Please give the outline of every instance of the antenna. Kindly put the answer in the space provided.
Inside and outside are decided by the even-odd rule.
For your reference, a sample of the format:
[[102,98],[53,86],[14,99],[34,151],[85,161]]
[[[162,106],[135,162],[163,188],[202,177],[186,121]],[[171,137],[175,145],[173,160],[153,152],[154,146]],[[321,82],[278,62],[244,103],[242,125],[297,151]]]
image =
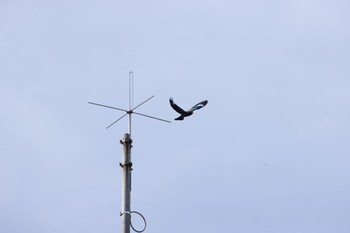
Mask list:
[[161,121],[169,123],[171,123],[171,121],[166,120],[152,116],[137,112],[133,111],[154,97],[154,95],[150,97],[135,107],[133,107],[133,73],[131,70],[129,73],[129,110],[124,109],[111,106],[97,103],[93,102],[87,102],[90,104],[98,106],[112,109],[125,112],[125,114],[120,117],[116,120],[106,127],[106,129],[108,129],[116,123],[127,115],[128,115],[128,132],[131,137],[131,116],[134,112],[134,114],[142,116]]
[[[133,107],[133,73],[131,70],[129,73],[129,108],[128,110],[107,105],[91,102],[87,103],[98,106],[112,109],[125,112],[123,115],[106,127],[106,130],[112,126],[127,115],[128,115],[128,133],[124,134],[123,139],[119,141],[123,146],[123,155],[122,162],[119,164],[122,168],[122,210],[120,214],[122,218],[122,233],[130,233],[130,226],[135,232],[142,233],[146,228],[146,221],[142,214],[136,211],[131,211],[131,173],[132,169],[131,154],[132,143],[131,134],[131,115],[134,114],[165,122],[170,123],[170,121],[148,115],[133,111],[153,98],[154,95],[145,100],[139,104],[135,107]],[[145,224],[143,230],[136,230],[133,226],[131,222],[131,214],[136,214],[140,216],[143,220]]]

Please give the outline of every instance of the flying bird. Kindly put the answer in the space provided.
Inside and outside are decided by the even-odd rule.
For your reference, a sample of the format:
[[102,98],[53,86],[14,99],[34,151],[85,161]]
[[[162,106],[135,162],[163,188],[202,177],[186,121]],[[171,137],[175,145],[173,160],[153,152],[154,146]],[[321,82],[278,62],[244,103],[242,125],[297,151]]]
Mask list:
[[184,110],[180,107],[174,103],[173,98],[170,98],[169,101],[171,106],[174,110],[180,114],[180,116],[174,119],[177,120],[183,120],[184,118],[192,115],[194,111],[199,109],[205,106],[208,102],[208,100],[201,101],[201,102],[195,105],[190,109],[186,111]]

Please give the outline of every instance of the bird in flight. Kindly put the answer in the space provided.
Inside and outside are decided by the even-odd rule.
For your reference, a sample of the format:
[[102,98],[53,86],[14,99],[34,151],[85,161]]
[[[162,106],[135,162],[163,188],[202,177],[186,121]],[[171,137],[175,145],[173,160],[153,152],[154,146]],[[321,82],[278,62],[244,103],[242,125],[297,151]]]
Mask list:
[[186,111],[184,110],[180,107],[174,103],[173,98],[170,98],[169,101],[171,106],[174,110],[180,114],[180,116],[174,119],[177,120],[182,120],[186,117],[191,116],[193,113],[193,111],[197,110],[205,106],[208,102],[208,100],[201,101],[201,102],[195,105],[190,109]]

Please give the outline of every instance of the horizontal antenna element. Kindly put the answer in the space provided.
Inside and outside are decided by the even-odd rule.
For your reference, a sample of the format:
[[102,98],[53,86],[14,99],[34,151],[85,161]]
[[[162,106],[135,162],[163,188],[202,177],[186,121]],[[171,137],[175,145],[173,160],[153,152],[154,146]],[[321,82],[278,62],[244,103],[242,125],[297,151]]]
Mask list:
[[169,123],[171,123],[171,121],[155,117],[134,111],[136,109],[154,97],[156,97],[154,95],[150,97],[136,106],[137,107],[133,107],[133,73],[131,70],[129,73],[129,110],[124,109],[111,106],[97,103],[93,102],[87,102],[90,104],[98,106],[112,109],[125,112],[125,114],[120,117],[112,123],[106,127],[106,129],[110,128],[112,126],[127,115],[129,116],[129,123],[128,121],[129,129],[129,135],[131,135],[131,116],[134,112],[134,114],[142,116],[161,121]]

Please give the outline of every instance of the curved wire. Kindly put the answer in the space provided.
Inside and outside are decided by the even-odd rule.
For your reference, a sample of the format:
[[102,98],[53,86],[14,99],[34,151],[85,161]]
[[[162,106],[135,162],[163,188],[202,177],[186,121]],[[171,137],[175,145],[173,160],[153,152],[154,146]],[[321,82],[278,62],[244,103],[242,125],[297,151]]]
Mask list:
[[[133,230],[138,233],[141,233],[145,231],[147,224],[145,217],[140,213],[136,211],[131,211],[130,214],[130,225]],[[141,230],[136,230],[133,226],[131,220],[131,214],[133,213],[138,214],[143,219],[144,223],[145,224],[143,229]]]

